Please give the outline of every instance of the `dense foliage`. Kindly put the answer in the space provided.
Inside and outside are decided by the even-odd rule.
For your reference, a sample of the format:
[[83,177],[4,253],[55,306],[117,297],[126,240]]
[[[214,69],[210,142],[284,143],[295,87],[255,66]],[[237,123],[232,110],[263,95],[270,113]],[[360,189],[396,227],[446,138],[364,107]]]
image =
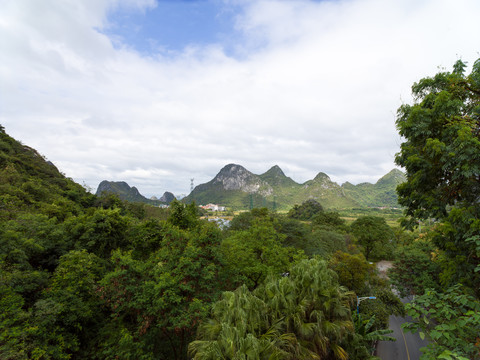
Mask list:
[[422,338],[427,334],[432,341],[426,349],[423,358],[430,359],[447,359],[469,360],[480,359],[480,337],[479,333],[480,321],[480,302],[475,297],[468,295],[461,285],[456,285],[443,292],[439,292],[429,289],[422,295],[416,298],[411,304],[407,304],[407,314],[413,317],[414,322],[405,324],[405,328],[410,331],[419,331]]
[[296,205],[289,211],[288,216],[291,218],[302,220],[311,220],[313,216],[314,216],[324,211],[323,207],[317,200],[309,199],[300,205]]
[[359,243],[365,250],[365,256],[367,260],[378,260],[387,258],[391,258],[392,253],[394,249],[394,233],[393,231],[383,218],[372,216],[361,216],[352,223],[351,228],[353,234],[357,239]]
[[[370,359],[373,338],[382,335],[390,313],[402,311],[385,281],[381,280],[366,260],[354,235],[338,213],[324,212],[319,203],[311,213],[312,221],[301,221],[261,208],[242,213],[234,218],[229,229],[221,229],[215,224],[201,219],[197,206],[173,201],[167,210],[143,204],[124,202],[112,194],[96,197],[63,175],[39,154],[8,136],[1,127],[0,143],[0,358],[5,359],[188,359],[187,349],[197,358],[219,358],[210,351],[221,351],[225,358],[244,358],[253,354],[275,354],[282,358],[333,358]],[[362,320],[352,318],[353,297],[373,293],[378,294],[378,300],[362,307]],[[235,343],[235,352],[226,345]]]
[[399,201],[405,208],[411,225],[417,221],[432,218],[442,222],[433,241],[446,255],[449,263],[444,272],[444,284],[448,285],[459,281],[480,290],[480,201],[480,59],[474,63],[471,74],[465,75],[466,64],[459,60],[455,65],[453,72],[441,72],[431,78],[424,78],[411,88],[416,102],[412,105],[406,104],[399,108],[397,124],[400,133],[406,140],[401,146],[401,151],[396,158],[397,163],[407,170],[407,181],[398,187]]
[[445,71],[421,80],[412,87],[415,104],[401,106],[398,111],[397,128],[405,140],[396,158],[396,163],[406,169],[407,181],[398,187],[399,201],[405,208],[404,226],[411,227],[420,224],[429,232],[406,246],[399,256],[392,278],[403,294],[419,294],[407,310],[415,321],[405,327],[412,330],[421,330],[432,342],[421,359],[480,359],[479,319],[478,314],[480,306],[480,87],[480,58],[473,65],[470,75],[465,73],[466,63],[458,60],[450,73]]
[[419,237],[410,243],[398,248],[396,252],[396,256],[395,267],[389,271],[389,276],[399,293],[401,297],[405,297],[413,295],[422,295],[427,288],[439,290],[441,289],[439,278],[439,274],[441,270],[439,262],[435,261],[436,249],[430,238],[425,234],[420,234]]
[[200,339],[190,344],[190,351],[195,359],[240,359],[244,353],[250,358],[317,359],[346,359],[348,355],[340,344],[347,333],[353,331],[349,304],[352,300],[352,293],[339,286],[332,271],[328,269],[325,262],[311,259],[303,261],[292,267],[288,276],[274,275],[270,277],[258,288],[253,292],[249,292],[245,287],[241,287],[234,292],[226,292],[220,301],[215,304],[212,310],[212,319],[202,325],[199,330]]

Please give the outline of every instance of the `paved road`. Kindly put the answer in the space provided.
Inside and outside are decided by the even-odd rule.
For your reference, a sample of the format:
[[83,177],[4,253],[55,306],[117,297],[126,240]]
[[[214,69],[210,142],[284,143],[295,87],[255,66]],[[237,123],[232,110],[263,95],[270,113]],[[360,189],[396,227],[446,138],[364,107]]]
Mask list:
[[376,355],[383,360],[419,360],[421,353],[420,348],[425,346],[429,343],[425,340],[421,340],[418,334],[407,333],[403,333],[400,325],[410,319],[396,316],[390,316],[389,320],[390,328],[393,332],[390,336],[394,337],[398,340],[394,342],[388,341],[382,341],[378,343]]
[[[422,353],[419,349],[428,345],[428,341],[421,339],[418,333],[402,333],[401,324],[412,319],[409,317],[404,318],[393,315],[389,317],[389,328],[394,332],[389,335],[398,339],[394,342],[390,341],[382,341],[378,343],[377,348],[376,355],[383,360],[418,360]],[[376,265],[381,277],[387,278],[387,272],[394,264],[390,261],[380,261]],[[411,300],[409,297],[401,299],[404,304]]]

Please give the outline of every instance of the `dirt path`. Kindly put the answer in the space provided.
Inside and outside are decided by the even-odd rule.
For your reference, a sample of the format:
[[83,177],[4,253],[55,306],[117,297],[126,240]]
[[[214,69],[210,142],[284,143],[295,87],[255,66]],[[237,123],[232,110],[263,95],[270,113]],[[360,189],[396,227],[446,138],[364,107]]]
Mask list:
[[376,266],[382,278],[388,278],[387,275],[388,268],[389,269],[393,267],[393,262],[391,261],[382,260],[376,264]]

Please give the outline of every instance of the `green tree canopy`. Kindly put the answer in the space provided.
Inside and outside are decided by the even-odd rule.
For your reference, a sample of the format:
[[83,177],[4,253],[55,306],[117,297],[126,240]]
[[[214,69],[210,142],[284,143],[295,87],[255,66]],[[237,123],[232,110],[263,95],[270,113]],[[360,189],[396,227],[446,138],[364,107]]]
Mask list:
[[366,260],[377,259],[387,256],[390,256],[393,249],[391,242],[394,238],[393,230],[387,224],[384,218],[372,216],[363,216],[360,217],[352,223],[351,228],[352,232],[357,239],[359,244],[363,247],[365,254]]
[[355,254],[353,255],[342,251],[338,251],[329,259],[329,267],[337,273],[339,282],[342,285],[353,291],[359,296],[365,288],[368,277],[374,270],[374,266],[369,264],[366,260],[363,254]]
[[423,79],[413,85],[412,90],[415,101],[412,105],[406,104],[399,107],[396,124],[400,134],[406,139],[401,145],[401,150],[396,156],[396,163],[406,169],[407,181],[398,186],[399,203],[406,208],[405,212],[408,218],[404,225],[411,226],[424,219],[432,218],[443,223],[437,230],[434,242],[444,252],[446,260],[442,277],[444,284],[452,284],[459,281],[475,289],[480,297],[480,125],[480,58],[473,65],[470,75],[465,73],[466,64],[460,60],[456,62],[451,72],[445,71]]
[[422,338],[427,336],[431,342],[424,351],[422,359],[431,360],[441,359],[476,360],[480,359],[480,338],[479,334],[480,322],[480,302],[474,297],[467,293],[458,283],[442,293],[428,288],[424,294],[417,297],[410,303],[406,305],[408,315],[412,317],[414,321],[401,325],[406,329],[413,332],[419,331]]
[[407,207],[406,212],[415,219],[437,218],[442,219],[446,217],[451,206],[478,204],[480,191],[480,59],[475,62],[470,75],[465,75],[466,64],[460,60],[455,64],[453,72],[441,72],[431,78],[427,77],[414,84],[411,91],[416,102],[412,105],[404,104],[398,110],[397,125],[400,135],[406,139],[401,145],[401,150],[396,157],[396,163],[406,169],[407,181],[398,186],[399,200],[400,204]]
[[240,213],[233,218],[230,224],[229,229],[233,231],[240,230],[248,230],[253,223],[257,219],[267,219],[274,220],[272,215],[267,208],[253,208],[252,210]]
[[399,248],[396,252],[394,267],[390,269],[388,275],[393,284],[399,293],[401,297],[412,295],[421,295],[428,288],[440,290],[439,279],[440,267],[438,259],[434,262],[432,258],[437,255],[435,251],[434,244],[423,234],[423,236],[410,244],[406,246]]
[[199,211],[195,203],[195,202],[186,205],[182,203],[177,200],[175,200],[170,203],[170,213],[168,217],[167,221],[176,226],[182,229],[186,229],[195,227],[198,223],[198,217]]
[[353,330],[350,309],[353,294],[337,284],[335,273],[328,269],[324,260],[303,260],[291,268],[289,276],[283,277],[277,274],[268,277],[262,285],[251,293],[244,285],[233,292],[225,292],[221,300],[214,304],[211,319],[199,326],[198,339],[189,345],[189,353],[196,359],[347,359],[348,355],[341,345],[342,340]]
[[309,220],[316,215],[324,211],[323,206],[317,201],[313,199],[309,199],[304,202],[300,205],[296,205],[289,211],[288,216],[295,219],[304,220]]
[[193,230],[185,230],[169,224],[157,233],[162,246],[147,256],[142,252],[138,253],[141,259],[135,259],[130,252],[114,251],[112,257],[115,268],[102,279],[100,293],[106,307],[112,315],[112,321],[101,333],[101,351],[104,357],[114,359],[119,353],[116,348],[116,343],[122,343],[121,357],[127,358],[164,359],[173,359],[177,360],[186,358],[186,346],[195,332],[197,325],[208,313],[211,303],[216,301],[226,282],[221,273],[222,264],[219,250],[220,238],[220,231],[214,224],[204,222]]
[[255,289],[265,278],[268,274],[273,272],[279,274],[286,272],[292,261],[301,256],[301,252],[293,248],[283,246],[285,236],[279,233],[275,230],[273,222],[267,218],[260,218],[255,220],[248,230],[242,231],[237,231],[223,241],[221,248],[225,258],[227,270],[231,275],[231,280],[238,284],[245,283],[249,289]]
[[318,227],[330,230],[338,230],[345,231],[346,229],[345,220],[341,218],[339,212],[320,212],[313,216],[312,220],[312,224]]

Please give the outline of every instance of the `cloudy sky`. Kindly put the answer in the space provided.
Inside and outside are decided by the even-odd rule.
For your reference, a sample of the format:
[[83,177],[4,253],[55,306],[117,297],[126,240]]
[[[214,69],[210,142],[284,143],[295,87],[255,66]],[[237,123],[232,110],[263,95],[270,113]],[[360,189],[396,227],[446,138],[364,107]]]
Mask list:
[[459,57],[470,64],[480,57],[480,0],[106,0],[0,0],[0,122],[11,136],[36,149],[70,178],[95,190],[101,180],[126,181],[147,196],[161,196],[165,190],[180,194],[189,192],[191,177],[198,184],[210,181],[227,163],[236,163],[259,175],[277,163],[293,180],[301,183],[324,171],[337,183],[374,182],[394,167],[394,158],[401,142],[395,128],[396,109],[403,103],[411,103],[410,88],[413,83],[444,68],[449,70]]

